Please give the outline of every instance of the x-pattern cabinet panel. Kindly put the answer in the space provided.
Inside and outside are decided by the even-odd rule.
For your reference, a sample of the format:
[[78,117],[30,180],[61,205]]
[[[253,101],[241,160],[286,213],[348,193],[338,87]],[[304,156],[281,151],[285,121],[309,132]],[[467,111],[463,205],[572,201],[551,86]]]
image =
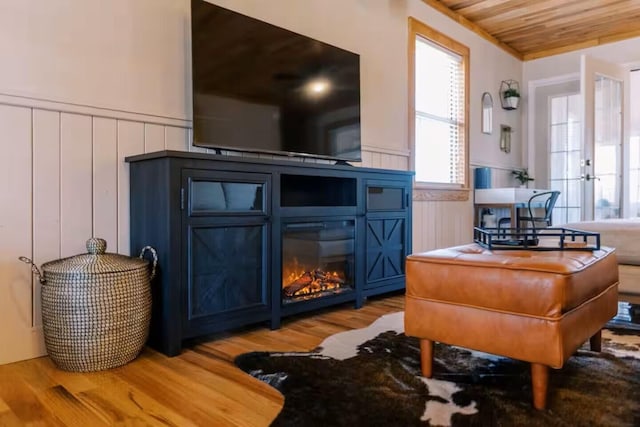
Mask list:
[[383,180],[368,180],[366,184],[366,278],[363,291],[365,295],[370,295],[404,287],[405,259],[411,249],[411,188],[399,182]]

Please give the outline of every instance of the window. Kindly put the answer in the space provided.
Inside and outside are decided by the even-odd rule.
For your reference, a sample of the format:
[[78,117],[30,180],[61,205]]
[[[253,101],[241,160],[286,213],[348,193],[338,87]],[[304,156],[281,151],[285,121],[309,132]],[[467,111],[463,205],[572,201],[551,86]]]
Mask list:
[[[415,173],[416,189],[442,190],[445,194],[456,190],[468,189],[468,127],[467,123],[468,105],[468,78],[469,48],[436,31],[414,19],[410,19],[409,61],[410,103],[410,126],[412,162]],[[466,200],[468,196],[466,190],[461,198],[436,192],[434,199],[455,200]]]
[[635,69],[630,72],[629,96],[630,102],[630,130],[629,153],[629,174],[628,179],[629,193],[629,213],[625,217],[640,217],[640,69]]

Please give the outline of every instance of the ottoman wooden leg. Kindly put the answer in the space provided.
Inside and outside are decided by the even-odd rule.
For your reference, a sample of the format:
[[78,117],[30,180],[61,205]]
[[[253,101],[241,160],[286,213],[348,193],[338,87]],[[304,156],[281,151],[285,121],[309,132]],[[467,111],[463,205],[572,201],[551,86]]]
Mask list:
[[427,378],[432,378],[432,371],[433,349],[433,341],[426,339],[420,339],[421,361],[421,367],[422,375]]
[[601,351],[601,330],[600,330],[590,338],[590,348],[592,351],[599,352]]
[[546,405],[546,399],[548,382],[549,370],[548,366],[536,363],[531,363],[532,390],[533,392],[533,404],[536,409],[541,410],[545,409]]

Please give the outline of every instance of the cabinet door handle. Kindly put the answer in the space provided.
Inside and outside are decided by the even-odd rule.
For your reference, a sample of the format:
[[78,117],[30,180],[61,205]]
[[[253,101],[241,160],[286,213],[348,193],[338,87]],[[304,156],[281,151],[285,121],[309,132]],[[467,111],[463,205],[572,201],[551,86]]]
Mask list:
[[180,191],[180,209],[183,210],[184,210],[184,188],[181,188]]

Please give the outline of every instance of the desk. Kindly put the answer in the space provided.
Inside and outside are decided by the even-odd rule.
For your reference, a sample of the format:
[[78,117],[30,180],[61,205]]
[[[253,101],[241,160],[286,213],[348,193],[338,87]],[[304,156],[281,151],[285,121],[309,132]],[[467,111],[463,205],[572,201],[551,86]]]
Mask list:
[[[474,226],[481,226],[481,210],[487,208],[492,209],[509,209],[512,220],[518,218],[518,209],[527,207],[528,200],[535,194],[551,190],[545,189],[513,188],[493,188],[489,189],[476,189],[474,192]],[[513,221],[512,227],[518,228],[517,221]],[[540,207],[545,206],[541,202]]]

